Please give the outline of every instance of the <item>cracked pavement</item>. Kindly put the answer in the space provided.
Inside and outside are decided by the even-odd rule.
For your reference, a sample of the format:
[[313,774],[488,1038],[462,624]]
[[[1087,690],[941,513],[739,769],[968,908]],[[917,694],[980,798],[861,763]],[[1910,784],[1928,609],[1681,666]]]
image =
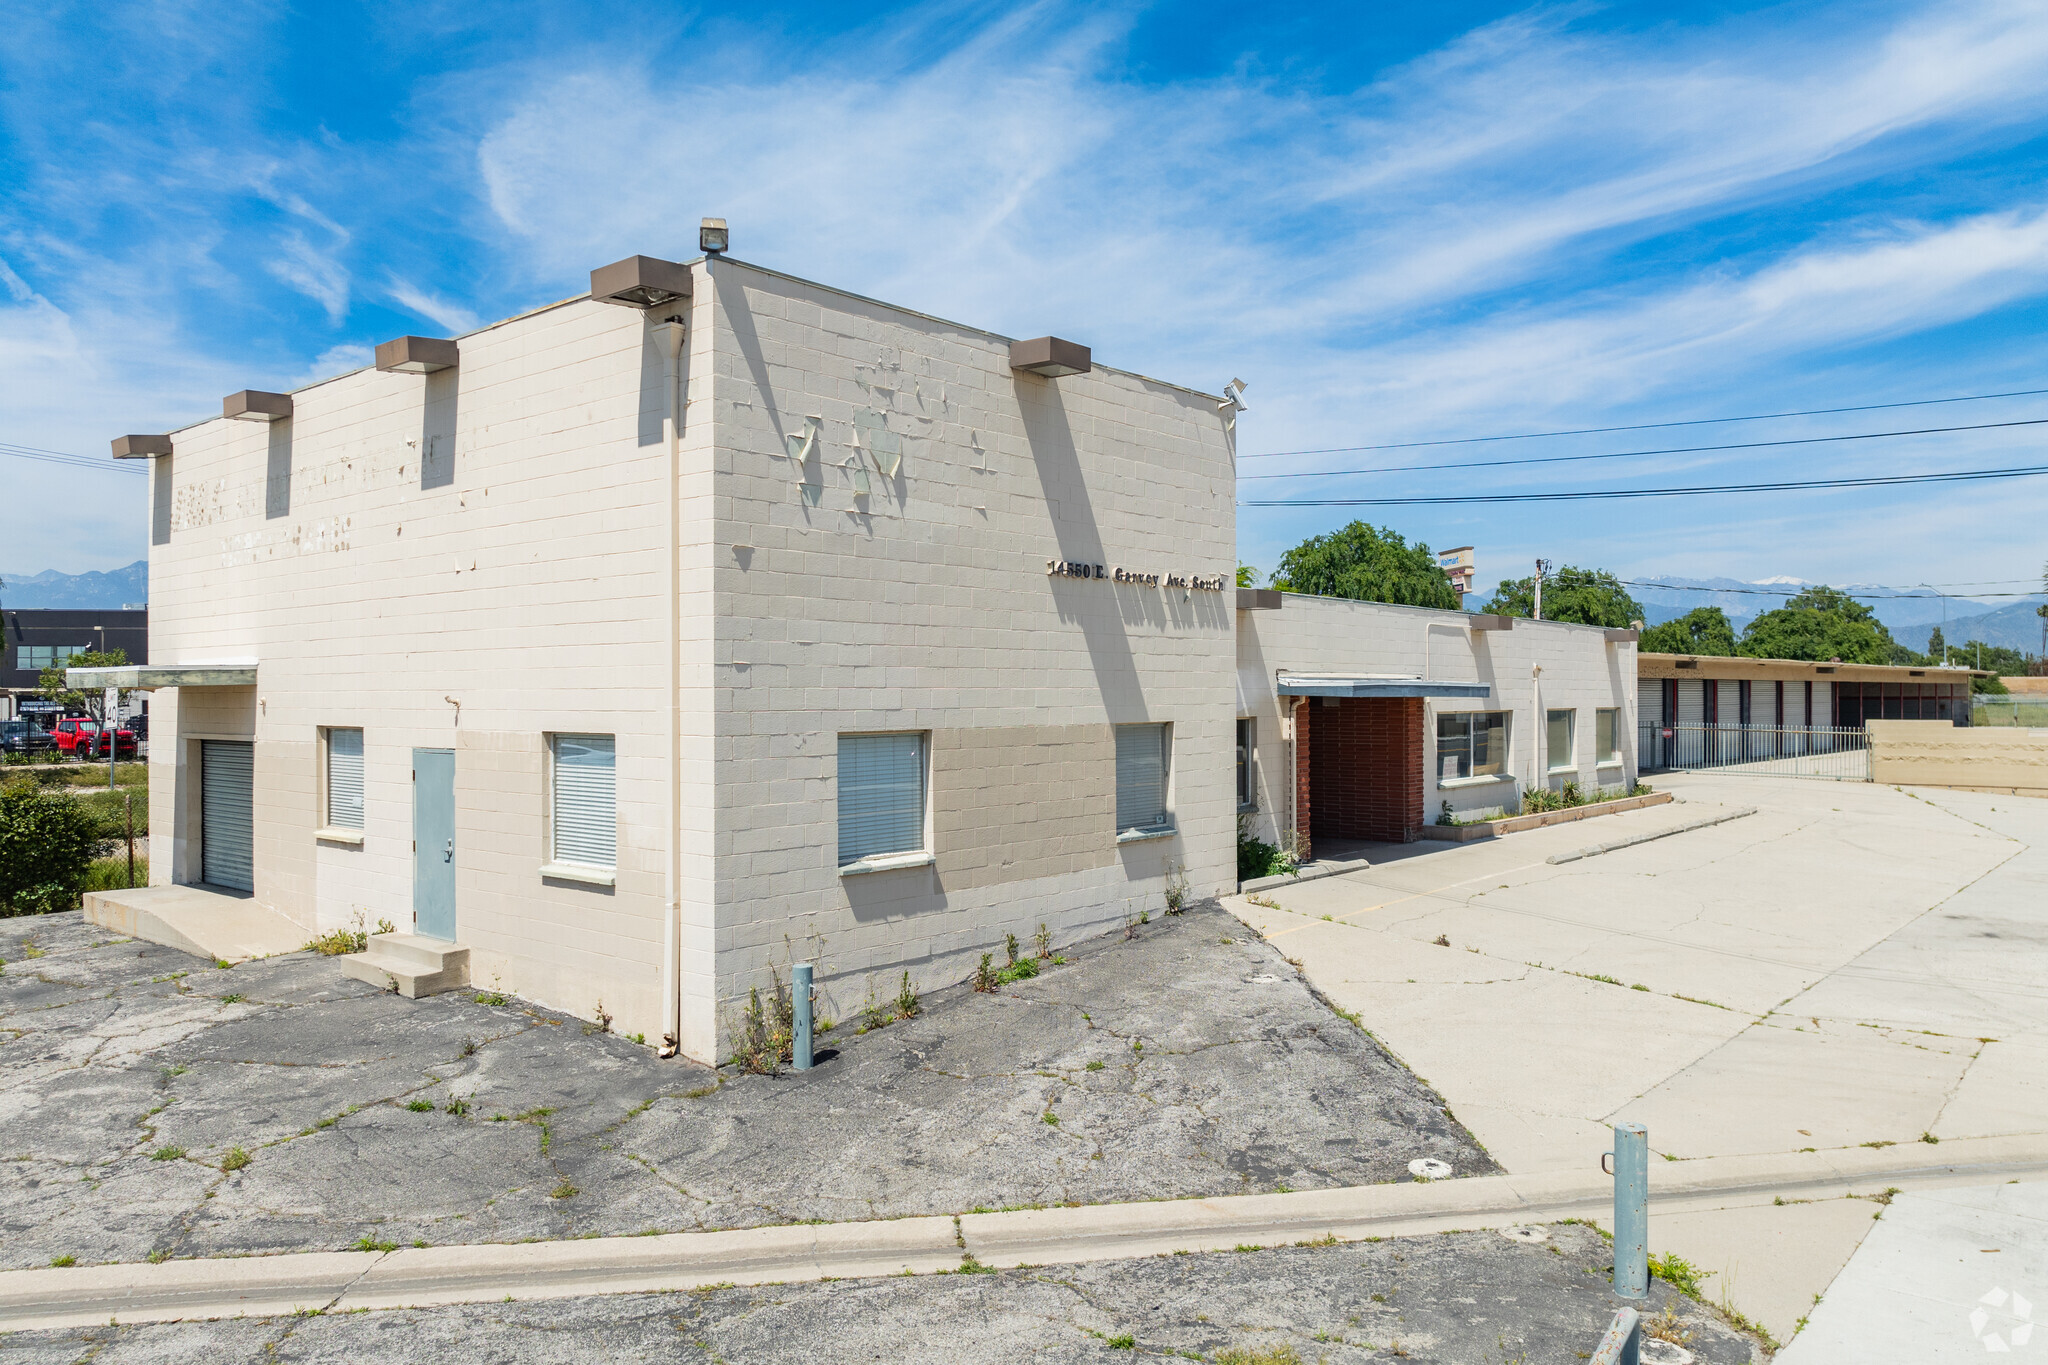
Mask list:
[[221,969],[169,949],[113,937],[74,913],[0,922],[0,1268],[386,1245],[502,1242],[1316,1188],[1407,1179],[1410,1160],[1438,1157],[1463,1176],[1499,1170],[1426,1085],[1323,1003],[1277,952],[1213,906],[1064,949],[1068,963],[988,995],[958,987],[929,996],[922,1016],[856,1037],[850,1021],[820,1041],[820,1064],[807,1075],[751,1076],[655,1059],[648,1049],[519,1001],[493,1007],[466,990],[413,1002],[345,978],[333,961],[303,952]]
[[[1586,1170],[1609,1145],[1612,1123],[1643,1122],[1653,1151],[1671,1161],[2048,1134],[2048,925],[2048,802],[2016,796],[1777,778],[1689,774],[1660,777],[1679,804],[1459,846],[1382,850],[1370,870],[1263,892],[1279,909],[1233,897],[1228,903],[1441,1093],[1500,1162],[1516,1172]],[[1658,1223],[1664,1242],[1723,1278],[1744,1309],[1787,1338],[1871,1226],[1869,1217],[1817,1208],[1691,1216]],[[1751,805],[1755,815],[1570,863],[1548,864],[1551,855]]]
[[[1574,1365],[1591,1353],[1617,1306],[1607,1286],[1608,1244],[1585,1226],[1552,1225],[1533,1243],[1481,1232],[1342,1244],[1157,1257],[1070,1266],[464,1306],[10,1334],[3,1342],[9,1359],[25,1365],[125,1365],[193,1359],[348,1363],[370,1358],[548,1362],[888,1361],[898,1365],[1021,1361],[1110,1362],[1164,1358],[1227,1359],[1226,1352],[1262,1352],[1261,1361],[1351,1363],[1397,1359],[1463,1365]],[[1742,1365],[1765,1358],[1751,1339],[1666,1284],[1654,1283],[1643,1313],[1703,1365]]]

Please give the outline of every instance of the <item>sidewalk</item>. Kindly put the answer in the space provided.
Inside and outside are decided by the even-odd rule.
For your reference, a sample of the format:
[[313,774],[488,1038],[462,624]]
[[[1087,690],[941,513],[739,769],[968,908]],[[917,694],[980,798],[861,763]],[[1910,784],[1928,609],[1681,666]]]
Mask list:
[[[1873,785],[1700,775],[1668,779],[1679,804],[1603,819],[1598,841],[1579,825],[1538,830],[1483,844],[1401,853],[1367,871],[1258,894],[1280,910],[1236,898],[1226,903],[1444,1095],[1453,1112],[1511,1173],[1586,1170],[1608,1147],[1613,1122],[1645,1122],[1655,1151],[1672,1162],[2048,1131],[2048,930],[2036,911],[2048,898],[2048,803],[1967,793],[1899,791]],[[1871,1210],[1837,1203],[1698,1212],[1652,1221],[1652,1250],[1675,1250],[1714,1275],[1707,1287],[1786,1339],[1872,1226]],[[1656,827],[1753,805],[1756,816],[1559,865],[1547,858]]]

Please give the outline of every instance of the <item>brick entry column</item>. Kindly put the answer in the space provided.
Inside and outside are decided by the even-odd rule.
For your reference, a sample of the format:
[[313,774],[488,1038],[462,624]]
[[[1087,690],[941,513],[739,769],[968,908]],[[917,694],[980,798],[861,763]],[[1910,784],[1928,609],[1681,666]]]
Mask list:
[[[1421,698],[1344,699],[1334,707],[1317,698],[1301,710],[1302,717],[1314,716],[1314,747],[1297,741],[1297,779],[1300,829],[1325,838],[1408,842],[1424,824],[1424,706]],[[1296,733],[1305,734],[1310,725],[1303,723]]]
[[[1301,862],[1307,862],[1312,858],[1310,717],[1316,706],[1314,698],[1292,708],[1295,727],[1295,800],[1294,823],[1296,846],[1294,851]],[[1282,699],[1291,704],[1293,699]]]

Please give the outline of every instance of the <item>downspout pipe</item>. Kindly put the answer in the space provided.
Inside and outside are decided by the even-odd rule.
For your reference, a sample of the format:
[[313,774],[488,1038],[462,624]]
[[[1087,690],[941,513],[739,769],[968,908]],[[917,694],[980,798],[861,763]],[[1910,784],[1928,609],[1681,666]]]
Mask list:
[[664,356],[666,464],[664,533],[668,560],[664,596],[664,633],[667,652],[667,694],[664,742],[666,841],[661,977],[663,1034],[658,1053],[663,1058],[676,1056],[680,1049],[681,1019],[680,946],[681,931],[680,766],[680,635],[678,618],[680,595],[679,493],[680,475],[680,358],[686,327],[679,314],[653,326],[652,333]]

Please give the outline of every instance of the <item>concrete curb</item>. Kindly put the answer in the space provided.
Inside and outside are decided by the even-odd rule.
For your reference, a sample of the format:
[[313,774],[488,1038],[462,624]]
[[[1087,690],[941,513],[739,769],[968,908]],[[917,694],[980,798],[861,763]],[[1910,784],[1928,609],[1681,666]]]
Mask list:
[[1720,815],[1705,818],[1661,831],[1651,832],[1546,858],[1548,864],[1562,864],[1705,828],[1756,814],[1758,808],[1751,807]]
[[1307,864],[1294,874],[1282,874],[1251,879],[1240,883],[1238,894],[1247,894],[1275,887],[1280,887],[1368,869],[1373,865],[1367,859],[1349,859]]
[[[332,1252],[0,1272],[0,1331],[259,1315],[688,1289],[713,1284],[866,1277],[957,1269],[966,1250],[988,1265],[1068,1263],[1320,1239],[1406,1235],[1604,1216],[1610,1207],[1612,1182],[1591,1169],[1257,1195],[940,1217],[536,1243],[452,1246],[388,1252]],[[1652,1203],[1666,1212],[1786,1197],[1813,1198],[1884,1189],[2048,1176],[2048,1134],[1872,1149],[1703,1159],[1662,1164],[1651,1172]]]

